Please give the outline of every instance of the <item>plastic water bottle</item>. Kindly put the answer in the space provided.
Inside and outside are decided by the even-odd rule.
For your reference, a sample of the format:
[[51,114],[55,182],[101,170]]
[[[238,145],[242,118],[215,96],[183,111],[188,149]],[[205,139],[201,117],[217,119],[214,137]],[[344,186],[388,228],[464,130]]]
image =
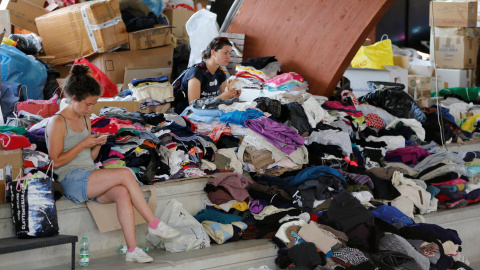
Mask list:
[[[118,254],[126,254],[126,253],[128,249],[127,245],[120,245],[117,251]],[[149,248],[144,246],[138,245],[137,247],[141,249],[145,252],[148,252],[149,250]]]
[[80,258],[79,263],[80,267],[88,267],[89,265],[89,242],[87,238],[87,236],[83,236],[81,241],[80,242]]
[[260,91],[258,98],[259,97],[265,97],[266,96],[264,92],[263,87]]

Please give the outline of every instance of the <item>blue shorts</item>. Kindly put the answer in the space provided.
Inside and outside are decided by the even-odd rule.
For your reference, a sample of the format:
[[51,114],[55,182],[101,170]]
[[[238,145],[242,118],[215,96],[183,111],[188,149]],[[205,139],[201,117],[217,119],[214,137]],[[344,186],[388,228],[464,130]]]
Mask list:
[[88,199],[87,194],[87,185],[89,177],[93,170],[87,170],[78,168],[69,172],[61,182],[60,182],[63,188],[65,193],[64,197],[76,203],[82,203],[88,201],[98,201],[95,199]]

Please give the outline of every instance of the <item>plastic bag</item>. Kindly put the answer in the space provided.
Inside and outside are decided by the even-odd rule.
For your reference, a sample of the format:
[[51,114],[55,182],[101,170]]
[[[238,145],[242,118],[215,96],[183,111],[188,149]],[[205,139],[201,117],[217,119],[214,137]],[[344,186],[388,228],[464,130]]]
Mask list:
[[153,245],[157,247],[164,248],[168,251],[173,252],[179,252],[208,247],[210,246],[210,238],[201,224],[190,214],[184,209],[181,203],[174,199],[173,199],[168,202],[160,219],[161,220],[170,226],[180,231],[180,235],[172,239],[163,239],[147,234],[147,240]]
[[168,2],[168,0],[142,0],[148,7],[152,13],[153,12],[156,16],[160,16],[160,15],[166,7]]
[[28,99],[43,100],[44,98],[43,91],[47,77],[47,71],[44,65],[38,61],[29,57],[24,53],[13,46],[2,44],[0,48],[1,66],[1,82],[5,81],[19,83],[27,87],[22,87],[24,97]]
[[409,94],[402,90],[405,85],[387,82],[367,82],[367,83],[371,89],[376,91],[363,96],[359,98],[359,103],[367,103],[384,109],[391,114],[400,118],[414,118],[420,122],[424,122],[426,118],[425,114]]
[[188,34],[190,41],[191,52],[188,65],[189,67],[193,65],[202,61],[202,52],[206,49],[208,45],[213,39],[219,35],[218,29],[218,25],[216,21],[216,14],[209,11],[205,9],[203,9],[195,13],[194,13],[186,23],[186,30]]
[[17,43],[16,48],[25,53],[26,54],[36,55],[42,48],[42,38],[37,35],[34,33],[30,33],[28,34],[11,34],[8,38],[18,42]]
[[75,60],[74,65],[80,64],[87,65],[91,70],[91,74],[99,83],[103,89],[103,92],[102,97],[113,97],[118,94],[118,89],[117,87],[106,74],[102,71],[96,66],[84,58],[79,59]]
[[194,11],[194,5],[195,5],[193,0],[169,0],[167,5],[173,9],[189,10]]
[[384,40],[382,36],[382,40],[378,42],[373,45],[367,46],[362,46],[356,54],[351,62],[352,67],[357,68],[361,68],[384,69],[383,65],[394,65],[393,60],[392,44],[390,39],[385,39]]

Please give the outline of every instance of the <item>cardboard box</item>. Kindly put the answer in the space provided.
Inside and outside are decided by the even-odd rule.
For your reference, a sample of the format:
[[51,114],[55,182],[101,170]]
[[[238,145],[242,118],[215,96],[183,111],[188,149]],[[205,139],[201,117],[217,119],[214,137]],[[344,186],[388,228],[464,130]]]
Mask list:
[[163,113],[167,112],[170,107],[170,103],[162,104],[164,105],[151,106],[145,109],[141,110],[140,109],[140,103],[137,101],[118,101],[113,99],[109,100],[103,99],[105,100],[99,100],[94,106],[92,110],[92,113],[99,115],[100,109],[104,107],[118,107],[127,109],[128,112],[133,112],[138,111],[146,113],[152,112],[156,112]]
[[132,51],[118,51],[94,55],[95,56],[89,58],[89,61],[97,66],[101,70],[116,84],[124,84],[124,79],[125,69],[126,67],[130,68],[137,67],[147,68],[172,67],[173,55],[173,46],[164,46],[146,50]]
[[141,50],[168,45],[172,44],[171,37],[171,26],[160,25],[162,26],[157,26],[153,28],[149,29],[142,30],[129,33],[129,46],[130,50]]
[[425,97],[429,98],[431,93],[431,77],[427,76],[413,75],[409,75],[408,78],[408,93],[416,100],[421,97]]
[[431,77],[433,74],[434,68],[431,61],[423,60],[414,58],[412,62],[410,63],[409,72],[410,75],[418,75],[427,76]]
[[12,179],[14,179],[18,176],[23,176],[23,158],[22,149],[18,149],[14,150],[7,151],[3,150],[0,150],[0,203],[6,203],[5,182],[5,168],[8,164],[12,164]]
[[[438,91],[445,88],[462,87],[468,87],[475,86],[476,78],[476,69],[440,69],[440,68],[435,70],[438,81]],[[436,92],[436,85],[437,85],[435,76],[433,76],[431,83],[432,88],[431,92]]]
[[357,98],[371,92],[371,91],[368,87],[367,81],[379,81],[400,83],[405,85],[405,92],[407,92],[408,76],[408,70],[400,67],[394,66],[383,66],[387,70],[379,69],[355,68],[348,67],[343,76],[344,76],[350,80],[350,85],[354,93]]
[[31,3],[39,7],[43,8],[46,0],[27,0]]
[[393,56],[394,65],[402,68],[409,69],[410,61],[410,57],[408,56]]
[[107,0],[103,1],[91,1],[73,5],[56,10],[48,14],[35,19],[38,29],[40,35],[43,39],[42,43],[47,55],[57,57],[51,61],[52,65],[60,65],[72,62],[81,55],[86,57],[94,54],[107,52],[116,48],[124,43],[128,42],[128,36],[125,25],[121,18],[118,0]]
[[4,32],[2,31],[5,30],[5,34],[4,37],[9,37],[12,32],[12,26],[10,20],[10,11],[8,10],[0,10],[0,32]]
[[453,2],[444,2],[432,1],[430,8],[430,26],[434,26],[455,27],[459,26],[462,27],[475,27],[477,23],[477,1]]
[[167,8],[163,12],[167,17],[171,26],[173,27],[172,32],[172,34],[178,37],[184,37],[188,36],[185,26],[186,23],[189,19],[194,13],[193,11],[186,10],[172,9]]
[[451,37],[435,37],[435,62],[438,68],[465,69],[472,68],[476,68],[477,60],[478,38],[461,36],[455,36]]
[[144,67],[134,68],[126,67],[125,69],[123,89],[128,89],[128,84],[134,79],[152,78],[162,76],[166,76],[171,77],[172,67],[158,68],[142,68]]
[[50,11],[24,0],[2,0],[0,6],[0,10],[10,10],[10,20],[11,24],[23,29],[39,34],[35,19],[36,18],[49,13]]
[[415,102],[421,107],[425,107],[429,108],[433,105],[436,105],[438,100],[438,102],[439,104],[441,100],[444,100],[437,97],[433,98],[427,97],[421,97]]

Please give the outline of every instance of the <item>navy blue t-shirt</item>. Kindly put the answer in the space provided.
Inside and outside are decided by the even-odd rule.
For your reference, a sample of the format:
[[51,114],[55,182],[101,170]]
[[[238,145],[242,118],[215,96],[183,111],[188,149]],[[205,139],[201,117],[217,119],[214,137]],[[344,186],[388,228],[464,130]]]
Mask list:
[[226,73],[221,67],[216,70],[215,74],[212,74],[207,70],[205,62],[200,62],[205,66],[203,67],[195,67],[191,68],[186,72],[184,77],[183,77],[180,89],[184,90],[188,101],[188,80],[194,77],[198,79],[201,83],[201,87],[200,98],[216,97],[221,94],[220,90],[220,86],[226,79]]

